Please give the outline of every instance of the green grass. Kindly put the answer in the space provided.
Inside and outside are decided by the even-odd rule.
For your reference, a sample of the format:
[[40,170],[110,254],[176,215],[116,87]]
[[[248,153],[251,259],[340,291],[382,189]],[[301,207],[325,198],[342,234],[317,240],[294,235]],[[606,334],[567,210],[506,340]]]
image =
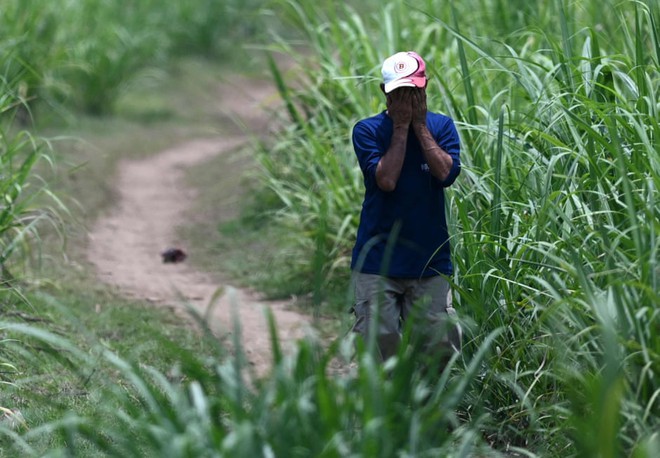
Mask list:
[[[223,354],[215,340],[207,338],[192,318],[185,313],[125,299],[109,287],[101,285],[88,268],[84,256],[86,240],[85,227],[113,201],[112,187],[115,168],[120,159],[145,157],[191,137],[221,134],[222,114],[215,114],[206,94],[217,89],[218,68],[188,58],[154,81],[149,90],[139,86],[118,103],[119,116],[112,118],[41,119],[41,138],[46,138],[51,146],[50,156],[56,165],[37,164],[33,171],[49,182],[49,187],[68,207],[69,214],[59,227],[39,225],[38,241],[27,254],[28,263],[13,262],[13,273],[19,278],[16,289],[3,289],[1,315],[4,323],[1,331],[0,360],[7,365],[0,378],[3,384],[0,406],[21,413],[26,425],[17,431],[32,437],[29,449],[12,448],[19,443],[3,438],[0,456],[44,456],[66,443],[65,435],[42,433],[43,425],[54,424],[74,413],[91,419],[99,416],[114,426],[118,424],[108,412],[100,413],[98,405],[114,390],[121,390],[130,383],[117,368],[102,357],[103,352],[110,352],[140,367],[151,367],[164,373],[175,374],[177,370],[187,373],[188,352],[193,352],[203,365],[207,358],[218,360]],[[146,100],[175,113],[168,119],[155,122],[146,114],[152,110]],[[83,440],[78,451],[86,456],[102,456]],[[40,342],[43,333],[50,333],[67,344]],[[196,101],[194,110],[178,110],[183,98]],[[34,195],[30,200],[36,208],[49,204],[47,199]],[[29,332],[8,330],[15,325],[24,326]],[[194,82],[189,77],[195,74],[201,75]]]
[[[108,310],[103,304],[129,305],[89,284],[82,272],[69,271],[55,288],[44,284],[28,295],[36,305],[19,312],[54,320],[23,327],[4,323],[1,343],[8,380],[34,392],[24,396],[30,411],[44,414],[37,424],[15,431],[0,424],[3,443],[26,456],[77,454],[111,456],[496,456],[513,451],[523,456],[657,456],[660,450],[658,415],[660,352],[658,333],[659,125],[657,120],[659,81],[658,6],[653,2],[557,1],[503,8],[499,0],[472,0],[450,4],[429,0],[414,8],[400,0],[371,10],[303,1],[276,1],[269,5],[286,24],[263,46],[275,53],[270,69],[285,104],[280,135],[260,147],[260,181],[232,182],[257,198],[245,209],[230,198],[224,184],[213,183],[212,169],[192,171],[212,197],[204,197],[192,213],[209,212],[211,222],[183,231],[202,240],[217,238],[219,244],[194,249],[209,252],[205,264],[218,270],[233,266],[246,282],[273,286],[273,294],[306,294],[315,305],[327,302],[327,290],[347,288],[346,269],[361,196],[361,184],[348,137],[354,121],[384,107],[376,85],[380,61],[395,50],[415,49],[428,59],[431,78],[429,105],[455,118],[463,140],[463,173],[447,196],[456,274],[452,279],[457,307],[466,331],[464,351],[441,377],[419,371],[412,347],[402,346],[397,358],[382,367],[360,350],[355,357],[360,364],[350,374],[337,374],[333,362],[353,348],[342,336],[330,345],[313,339],[300,345],[290,358],[277,358],[270,378],[245,382],[240,355],[220,360],[212,343],[178,343],[172,349],[127,342],[121,338],[157,339],[131,315]],[[87,121],[96,132],[88,140],[111,148],[108,162],[97,166],[100,192],[109,181],[115,158],[140,137],[144,155],[156,151],[161,141],[206,131],[211,115],[175,95],[160,99],[158,82],[152,91],[137,90],[136,99],[120,99],[114,107],[130,121]],[[238,152],[212,164],[242,169],[253,164]],[[69,301],[76,320],[59,325],[54,318]],[[273,65],[282,54],[299,63],[298,73]],[[135,327],[122,336],[112,322],[130,319]],[[63,393],[63,407],[46,401],[41,394]],[[73,396],[92,373],[89,396]],[[199,67],[185,66],[182,75],[193,81]],[[4,300],[13,307],[26,307],[14,293]],[[164,324],[146,307],[138,315]],[[61,186],[80,191],[88,186],[66,181]],[[174,359],[185,365],[179,372],[169,370]],[[25,375],[15,372],[20,364],[32,364]],[[89,323],[99,329],[73,333]],[[298,54],[301,36],[309,47]],[[100,197],[84,196],[85,202],[104,201]],[[268,276],[255,275],[265,264]],[[20,96],[19,83],[9,89]],[[78,165],[75,155],[63,159]]]
[[[56,194],[68,207],[68,213],[57,230],[40,224],[38,241],[12,272],[19,278],[16,289],[4,289],[1,296],[3,324],[0,331],[0,362],[7,365],[0,376],[3,386],[0,407],[20,412],[26,424],[15,432],[28,435],[30,446],[22,449],[10,436],[2,439],[0,456],[45,456],[67,443],[66,434],[50,434],[48,429],[72,415],[78,415],[114,428],[120,425],[109,402],[109,412],[98,406],[121,394],[131,381],[101,354],[110,352],[135,367],[150,367],[176,379],[192,376],[187,363],[200,364],[195,370],[206,371],[209,363],[224,358],[223,345],[205,335],[193,318],[185,313],[125,299],[111,288],[99,284],[84,257],[86,227],[113,202],[112,185],[117,164],[120,159],[144,157],[191,138],[220,135],[232,129],[225,114],[218,111],[214,99],[207,95],[217,93],[221,70],[218,66],[195,59],[182,59],[145,86],[136,86],[119,99],[116,117],[40,118],[38,135],[48,140],[55,165],[38,164],[33,171],[49,183],[48,191]],[[86,456],[103,456],[89,441],[81,440],[78,451]],[[154,107],[172,114],[156,123],[151,116]],[[47,200],[37,195],[31,198],[36,208],[49,204]],[[47,332],[52,334],[57,343],[39,341]],[[23,326],[20,331],[8,330],[16,326]]]
[[[27,275],[28,282],[21,287],[1,294],[3,322],[0,326],[0,361],[9,365],[0,375],[0,381],[3,385],[0,395],[0,406],[20,414],[25,423],[11,432],[5,431],[6,423],[0,425],[4,432],[0,444],[0,456],[46,456],[69,442],[65,434],[49,434],[49,429],[76,414],[99,423],[107,421],[108,426],[116,427],[120,423],[99,406],[106,402],[111,410],[110,394],[131,384],[129,378],[103,357],[103,353],[111,353],[138,367],[151,367],[177,379],[188,373],[192,353],[203,368],[224,356],[223,345],[206,335],[194,318],[183,310],[159,307],[123,298],[113,288],[99,284],[92,271],[78,258],[80,249],[68,250],[69,258],[51,253],[57,248],[50,246],[37,277]],[[103,456],[87,440],[77,442],[78,452],[86,456]],[[25,434],[31,446],[23,448],[7,434]]]
[[[236,42],[260,35],[259,12],[264,3],[260,0],[251,0],[247,2],[196,0],[184,3],[174,2],[163,3],[152,0],[124,5],[105,0],[73,0],[58,4],[43,0],[6,0],[0,13],[4,26],[0,34],[0,47],[7,58],[0,69],[0,75],[13,83],[21,91],[21,97],[34,113],[50,112],[54,108],[61,112],[71,110],[97,115],[112,113],[120,97],[126,92],[126,88],[142,77],[145,71],[161,68],[179,56],[199,56],[231,58]],[[241,68],[250,68],[249,59],[240,59]]]
[[[328,12],[305,1],[284,3],[292,23],[309,41],[313,51],[299,58],[308,84],[287,84],[277,68],[273,73],[287,104],[290,127],[261,157],[265,172],[262,183],[280,198],[274,220],[290,230],[304,259],[315,259],[321,228],[327,235],[323,261],[312,268],[331,282],[344,280],[332,275],[334,266],[343,264],[352,245],[361,188],[347,135],[356,120],[381,110],[384,104],[376,84],[380,60],[396,50],[415,49],[429,60],[429,105],[455,118],[463,141],[463,175],[448,193],[457,304],[467,329],[467,354],[495,329],[505,330],[494,342],[497,352],[484,369],[482,388],[467,392],[463,407],[477,418],[489,418],[478,426],[484,438],[498,448],[513,444],[539,454],[602,456],[640,451],[656,440],[657,418],[645,413],[656,409],[658,342],[651,329],[657,324],[657,229],[658,225],[657,106],[659,74],[657,54],[657,5],[626,2],[595,12],[593,3],[555,2],[489,15],[488,11],[498,11],[498,2],[464,2],[451,8],[431,1],[417,11],[397,2],[363,17],[346,6]],[[555,26],[544,23],[548,17],[560,18]],[[299,265],[292,267],[305,274],[311,266]],[[291,52],[285,41],[279,52]],[[580,392],[594,392],[594,397],[579,396]]]

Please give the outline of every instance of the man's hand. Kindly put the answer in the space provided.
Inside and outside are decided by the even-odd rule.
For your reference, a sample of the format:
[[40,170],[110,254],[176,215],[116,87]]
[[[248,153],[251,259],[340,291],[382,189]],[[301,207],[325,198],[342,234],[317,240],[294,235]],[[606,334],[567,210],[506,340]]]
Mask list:
[[388,114],[393,122],[393,132],[389,148],[381,158],[376,168],[376,181],[379,188],[386,192],[390,192],[395,189],[400,175],[405,156],[407,139],[412,120],[413,112],[412,98],[413,94],[411,88],[406,87],[397,89],[387,95],[387,102]]
[[414,88],[411,90],[412,114],[412,122],[413,126],[426,125],[427,105],[426,97],[426,93],[425,89],[421,88]]
[[432,175],[442,181],[446,179],[450,172],[453,165],[453,160],[451,156],[440,147],[429,130],[426,123],[427,112],[426,93],[424,89],[415,89],[412,95],[413,118],[412,123],[413,130],[419,141],[424,156],[430,169]]
[[393,90],[388,96],[388,114],[393,121],[395,127],[407,127],[411,124],[413,117],[413,108],[412,99],[413,93],[411,88],[406,87]]

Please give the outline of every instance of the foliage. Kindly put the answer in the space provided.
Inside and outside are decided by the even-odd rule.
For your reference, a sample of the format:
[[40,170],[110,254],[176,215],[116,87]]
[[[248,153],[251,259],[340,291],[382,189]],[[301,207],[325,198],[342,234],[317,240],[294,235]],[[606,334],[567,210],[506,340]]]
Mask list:
[[[0,328],[19,340],[28,340],[45,349],[59,360],[62,373],[74,371],[87,380],[100,377],[99,371],[113,370],[118,382],[103,386],[93,395],[104,401],[86,415],[74,412],[62,419],[39,426],[27,424],[15,431],[0,423],[1,443],[7,444],[6,451],[26,456],[55,456],[83,453],[87,456],[169,456],[173,457],[226,456],[392,456],[402,453],[418,456],[469,456],[477,454],[496,456],[471,429],[462,426],[454,413],[483,363],[494,335],[489,337],[472,358],[463,362],[454,358],[452,365],[462,370],[448,371],[440,379],[424,375],[417,366],[412,352],[402,350],[397,359],[386,366],[375,363],[367,351],[358,352],[359,368],[343,375],[336,372],[336,361],[351,350],[349,340],[326,351],[314,338],[302,342],[295,353],[285,357],[280,350],[274,351],[273,372],[269,379],[259,380],[251,378],[240,354],[220,362],[202,358],[193,353],[181,353],[182,366],[165,374],[153,367],[135,364],[102,347],[85,352],[61,337],[34,327],[3,323]],[[48,444],[48,451],[36,446],[41,443]]]
[[[56,107],[71,106],[87,113],[99,115],[112,113],[115,103],[123,88],[134,79],[140,77],[147,68],[162,65],[174,56],[195,54],[207,56],[223,56],[234,49],[234,42],[258,35],[257,16],[261,2],[253,0],[247,2],[200,0],[182,2],[153,0],[120,2],[108,0],[70,0],[59,2],[44,0],[5,0],[0,11],[0,51],[7,56],[0,70],[5,79],[20,88],[24,100],[34,107],[37,101]],[[236,17],[252,18],[250,22],[235,21]],[[244,12],[253,10],[249,17]]]
[[[344,282],[359,211],[361,184],[348,137],[355,121],[382,109],[378,71],[381,60],[396,50],[414,49],[427,58],[430,76],[429,105],[455,118],[463,141],[463,175],[447,194],[456,274],[452,280],[466,335],[464,351],[440,377],[420,370],[410,346],[402,346],[398,357],[382,367],[370,358],[371,341],[354,356],[359,364],[346,375],[334,372],[336,359],[348,353],[351,343],[340,339],[328,349],[314,340],[302,342],[290,359],[276,349],[272,375],[262,380],[249,377],[239,352],[231,359],[215,361],[182,350],[180,366],[168,371],[123,358],[101,344],[88,351],[38,327],[2,323],[3,347],[13,339],[43,350],[21,354],[50,358],[85,381],[100,365],[115,376],[107,385],[93,380],[99,406],[95,412],[72,411],[70,415],[38,424],[0,424],[3,449],[23,455],[190,456],[495,456],[508,452],[526,456],[657,456],[660,451],[658,407],[660,366],[658,233],[660,179],[658,105],[660,50],[657,2],[570,1],[536,2],[485,0],[408,2],[396,0],[372,10],[300,0],[271,2],[272,12],[286,21],[288,38],[274,33],[265,49],[272,53],[271,71],[285,105],[284,127],[273,144],[263,144],[263,183],[278,200],[270,216],[290,233],[293,275],[302,279],[319,304],[327,286]],[[213,43],[197,36],[183,41],[175,21],[159,22],[175,1],[156,8],[163,16],[146,14],[152,2],[130,3],[119,23],[98,23],[92,11],[116,12],[113,2],[88,3],[71,0],[60,7],[78,22],[68,27],[51,29],[47,24],[59,17],[49,2],[29,1],[5,10],[29,25],[26,33],[2,34],[6,94],[13,94],[0,113],[16,116],[17,102],[42,92],[64,95],[71,81],[91,94],[79,103],[94,111],[110,104],[114,93],[144,62],[172,55],[178,43]],[[9,163],[27,152],[12,170],[5,203],[15,203],[14,193],[23,189],[22,167],[32,160],[23,135],[5,145]],[[22,211],[13,205],[7,227],[21,222]],[[277,61],[280,55],[296,57],[293,70]],[[309,47],[302,53],[295,52],[300,36]],[[204,21],[190,9],[183,15],[194,21]],[[209,37],[215,29],[201,26],[197,30]],[[92,35],[89,41],[80,40],[81,29]],[[12,371],[17,360],[1,360]]]
[[[12,283],[15,279],[10,271],[10,263],[17,267],[34,246],[34,241],[39,239],[38,224],[47,221],[58,227],[59,214],[67,210],[39,179],[34,173],[35,165],[41,161],[50,162],[48,154],[49,148],[44,141],[33,137],[29,132],[14,128],[14,118],[18,108],[23,106],[21,98],[13,90],[10,83],[0,78],[0,291],[13,288]],[[37,200],[45,195],[49,197],[47,201]]]
[[[51,222],[55,228],[59,228],[59,214],[67,212],[60,202],[37,177],[33,171],[39,161],[49,161],[48,146],[41,140],[35,138],[27,131],[16,129],[13,124],[18,108],[23,107],[21,97],[15,91],[10,82],[0,78],[0,314],[5,315],[10,301],[22,301],[23,296],[18,286],[22,280],[19,269],[34,249],[38,249],[40,232],[44,222]],[[5,355],[4,348],[10,341],[0,329],[0,386],[10,383],[11,377],[17,373],[15,361]],[[6,398],[0,397],[0,422],[12,425],[19,425],[24,423],[22,416],[5,405]],[[45,195],[48,199],[41,199]]]
[[[501,2],[426,2],[417,9],[396,1],[366,17],[345,6],[321,11],[309,2],[280,2],[290,23],[300,29],[314,51],[301,55],[296,69],[304,75],[290,83],[285,69],[272,69],[286,103],[289,127],[263,157],[264,183],[281,198],[275,217],[290,230],[305,259],[316,260],[321,250],[327,257],[314,267],[332,281],[333,265],[345,266],[357,224],[361,186],[349,139],[350,128],[358,119],[383,109],[377,87],[379,63],[396,50],[414,49],[427,58],[430,76],[429,105],[455,118],[463,140],[463,173],[447,196],[455,274],[453,280],[459,308],[468,325],[469,348],[497,329],[506,330],[496,340],[497,356],[491,359],[480,389],[468,393],[472,411],[490,418],[479,427],[498,448],[512,443],[534,452],[610,456],[640,452],[656,440],[659,356],[658,323],[658,187],[660,183],[658,110],[659,72],[658,7],[652,2],[597,3],[560,1],[499,8]],[[291,54],[293,47],[284,40],[272,52]],[[318,251],[316,241],[321,227],[328,243]]]

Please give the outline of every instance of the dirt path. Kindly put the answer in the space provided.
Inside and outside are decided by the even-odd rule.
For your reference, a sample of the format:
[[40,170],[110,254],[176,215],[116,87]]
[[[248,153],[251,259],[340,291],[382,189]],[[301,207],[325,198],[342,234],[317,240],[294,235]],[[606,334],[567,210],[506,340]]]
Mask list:
[[[94,224],[89,235],[88,259],[94,265],[101,280],[119,288],[122,293],[133,298],[147,300],[157,305],[180,307],[191,306],[202,314],[208,314],[209,326],[220,335],[233,331],[234,315],[241,325],[243,349],[258,375],[266,373],[271,359],[269,334],[263,308],[268,307],[275,317],[280,338],[284,346],[303,336],[311,321],[310,317],[287,309],[287,304],[262,301],[256,293],[223,284],[216,284],[208,275],[194,269],[187,263],[163,264],[160,254],[165,248],[179,245],[176,228],[186,223],[184,215],[196,193],[184,184],[184,175],[187,168],[230,151],[248,140],[243,136],[198,139],[175,146],[147,159],[121,162],[116,187],[118,198],[116,206]],[[240,117],[244,123],[263,132],[266,123],[261,104],[273,95],[272,89],[265,87],[250,90],[251,97],[231,87],[223,88],[220,103],[224,112]]]

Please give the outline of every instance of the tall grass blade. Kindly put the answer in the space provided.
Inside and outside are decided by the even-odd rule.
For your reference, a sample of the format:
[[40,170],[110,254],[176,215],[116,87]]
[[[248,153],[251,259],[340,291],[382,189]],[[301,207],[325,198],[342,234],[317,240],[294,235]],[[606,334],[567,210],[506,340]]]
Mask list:
[[504,121],[504,108],[503,106],[499,116],[498,123],[497,140],[495,146],[495,152],[494,175],[492,207],[491,232],[496,239],[499,239],[500,235],[501,223],[502,201],[501,190],[503,185],[502,180],[503,155]]
[[[460,63],[467,103],[467,121],[473,125],[478,125],[475,100],[471,78],[471,74],[462,40],[457,39],[457,44]],[[451,7],[455,30],[458,35],[460,33],[457,13],[453,2],[451,2]]]

